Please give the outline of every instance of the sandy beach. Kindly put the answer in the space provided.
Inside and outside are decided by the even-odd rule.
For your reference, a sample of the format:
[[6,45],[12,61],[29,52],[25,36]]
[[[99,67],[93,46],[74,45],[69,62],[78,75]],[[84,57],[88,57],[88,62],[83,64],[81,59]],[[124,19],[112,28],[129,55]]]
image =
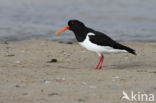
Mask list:
[[[148,43],[140,42],[122,43],[136,50],[137,56],[132,55],[128,53],[121,53],[111,54],[105,53],[104,56],[105,57],[103,65],[102,70],[94,70],[93,68],[95,67],[98,60],[98,56],[96,53],[88,51],[84,48],[80,46],[76,43],[72,44],[66,44],[57,42],[42,40],[44,41],[39,40],[35,41],[27,41],[12,43],[1,43],[0,46],[0,96],[0,103],[130,103],[126,100],[122,101],[121,102],[122,92],[125,91],[130,95],[130,91],[145,93],[149,94],[151,93],[156,95],[156,42],[152,42]],[[137,101],[132,103],[138,103]]]

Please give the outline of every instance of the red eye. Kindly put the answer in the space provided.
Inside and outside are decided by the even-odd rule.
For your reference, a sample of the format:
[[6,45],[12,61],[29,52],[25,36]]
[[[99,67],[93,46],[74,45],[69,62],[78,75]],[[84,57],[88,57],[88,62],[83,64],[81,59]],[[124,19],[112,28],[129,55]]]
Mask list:
[[74,24],[74,22],[71,22],[71,24]]

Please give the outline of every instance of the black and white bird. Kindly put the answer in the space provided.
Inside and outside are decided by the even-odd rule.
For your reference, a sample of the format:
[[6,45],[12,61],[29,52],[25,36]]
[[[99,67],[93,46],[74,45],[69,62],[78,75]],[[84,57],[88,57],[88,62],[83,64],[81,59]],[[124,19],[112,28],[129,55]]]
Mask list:
[[69,20],[68,23],[68,25],[62,29],[56,32],[56,34],[59,34],[64,31],[68,29],[74,32],[76,38],[79,44],[83,47],[84,47],[89,50],[92,51],[96,52],[99,56],[99,60],[97,66],[93,69],[101,69],[104,58],[103,53],[106,52],[126,52],[130,53],[134,55],[136,55],[135,50],[121,44],[120,44],[109,37],[105,34],[101,32],[97,31],[87,27],[81,22],[78,20]]

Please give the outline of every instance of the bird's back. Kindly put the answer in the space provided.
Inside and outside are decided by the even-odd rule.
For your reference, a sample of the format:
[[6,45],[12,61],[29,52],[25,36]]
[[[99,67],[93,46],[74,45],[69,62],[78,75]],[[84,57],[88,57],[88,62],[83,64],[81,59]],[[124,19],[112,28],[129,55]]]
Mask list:
[[136,55],[135,50],[132,49],[119,43],[115,41],[105,34],[91,29],[91,32],[95,34],[96,35],[90,35],[89,38],[92,43],[102,46],[107,46],[111,47],[115,49],[122,50],[126,50],[126,51],[135,55]]

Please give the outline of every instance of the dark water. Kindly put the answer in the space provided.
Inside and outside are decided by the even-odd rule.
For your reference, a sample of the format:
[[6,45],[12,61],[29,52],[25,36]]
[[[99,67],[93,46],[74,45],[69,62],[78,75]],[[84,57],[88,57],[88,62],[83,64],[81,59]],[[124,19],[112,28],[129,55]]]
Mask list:
[[84,22],[88,26],[97,30],[107,33],[111,37],[116,40],[123,41],[156,41],[156,0],[97,0],[41,0],[0,0],[0,42],[9,41],[35,40],[41,39],[52,40],[56,40],[69,41],[74,40],[74,36],[72,32],[66,31],[62,35],[58,36],[54,35],[55,32],[60,29],[66,25],[69,19],[78,19]]

